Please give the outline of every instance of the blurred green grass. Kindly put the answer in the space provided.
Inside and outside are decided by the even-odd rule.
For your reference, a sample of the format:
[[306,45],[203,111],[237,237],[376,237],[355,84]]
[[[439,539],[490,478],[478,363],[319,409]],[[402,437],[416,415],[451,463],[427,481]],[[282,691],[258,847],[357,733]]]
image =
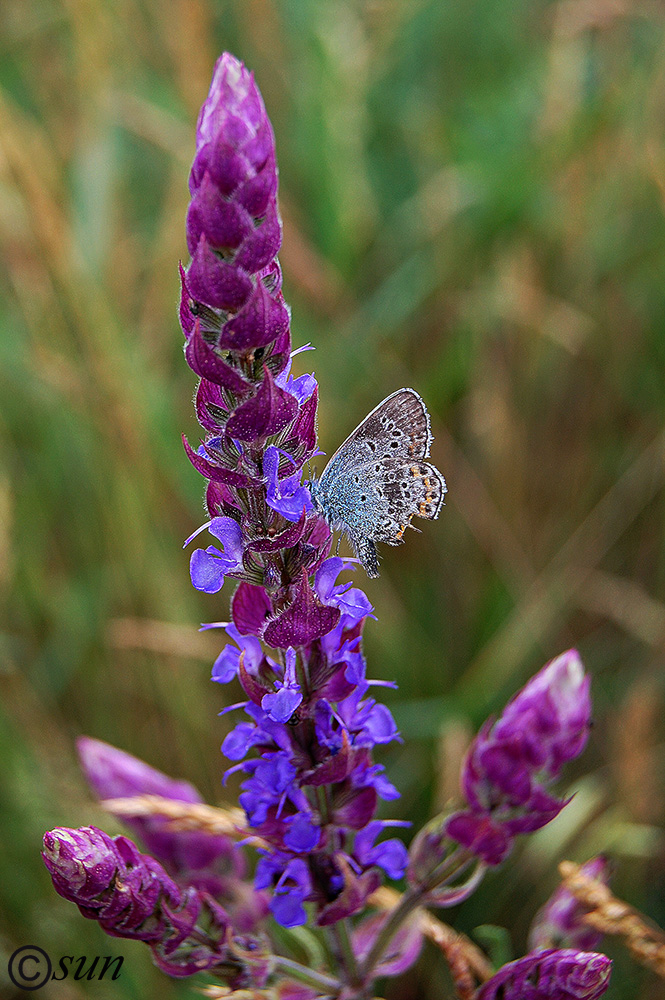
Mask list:
[[[54,894],[39,857],[41,835],[53,825],[115,825],[90,801],[76,767],[73,741],[81,732],[108,740],[173,774],[193,780],[211,801],[220,801],[223,693],[207,680],[219,640],[196,633],[197,622],[225,617],[227,594],[218,602],[191,591],[182,541],[201,520],[202,484],[182,453],[179,434],[198,435],[191,405],[194,380],[182,357],[176,309],[195,121],[217,54],[229,48],[254,70],[275,127],[285,230],[282,257],[295,345],[312,341],[318,353],[300,358],[302,371],[313,365],[321,385],[320,439],[328,454],[378,400],[401,385],[415,385],[433,412],[435,458],[451,490],[441,519],[384,556],[381,579],[366,585],[379,617],[365,629],[370,674],[397,680],[401,689],[388,697],[406,739],[384,759],[404,798],[391,809],[418,824],[453,794],[464,741],[546,659],[575,643],[594,677],[595,726],[588,750],[563,781],[578,793],[567,814],[521,848],[454,917],[463,930],[488,922],[509,926],[519,955],[532,915],[556,883],[556,862],[606,850],[617,859],[616,892],[665,925],[663,669],[665,634],[664,444],[665,366],[665,14],[657,3],[625,5],[606,0],[441,3],[437,0],[173,0],[6,0],[0,11],[0,587],[2,591],[0,745],[0,984],[13,949],[32,940],[53,954],[125,954],[125,967],[116,984],[72,982],[44,989],[43,997],[190,997],[194,986],[166,981],[138,944],[110,940]],[[420,973],[385,987],[386,997],[444,999],[443,960],[428,950]],[[662,987],[609,943],[617,967],[608,998],[658,997]]]

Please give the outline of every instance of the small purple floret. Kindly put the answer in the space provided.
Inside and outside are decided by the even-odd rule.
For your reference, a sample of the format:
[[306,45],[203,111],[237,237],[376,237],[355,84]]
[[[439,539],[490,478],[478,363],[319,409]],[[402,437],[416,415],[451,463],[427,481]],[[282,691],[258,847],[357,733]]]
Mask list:
[[222,543],[223,551],[212,545],[205,550],[197,549],[192,555],[189,566],[193,587],[206,593],[217,593],[223,586],[225,575],[242,571],[243,546],[241,529],[237,522],[229,517],[215,517],[210,523],[208,531]]
[[261,699],[261,707],[274,722],[287,723],[303,700],[303,695],[297,680],[296,671],[296,651],[289,647],[286,652],[286,663],[283,682],[278,680],[274,683],[278,691],[268,693]]
[[276,447],[271,445],[264,451],[263,468],[267,486],[266,504],[289,521],[297,522],[302,514],[303,510],[308,512],[313,510],[313,505],[308,487],[301,485],[302,472],[300,470],[279,480],[278,476],[281,453]]

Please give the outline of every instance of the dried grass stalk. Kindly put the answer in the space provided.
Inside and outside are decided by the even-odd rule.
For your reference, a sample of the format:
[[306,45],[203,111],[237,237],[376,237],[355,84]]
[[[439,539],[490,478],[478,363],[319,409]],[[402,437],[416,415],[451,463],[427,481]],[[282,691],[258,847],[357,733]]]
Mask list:
[[588,912],[584,918],[586,922],[604,934],[620,937],[631,954],[637,961],[653,971],[661,978],[665,978],[665,935],[661,929],[650,922],[637,911],[613,895],[609,888],[601,882],[582,874],[580,866],[568,861],[560,863],[559,870],[565,887]]

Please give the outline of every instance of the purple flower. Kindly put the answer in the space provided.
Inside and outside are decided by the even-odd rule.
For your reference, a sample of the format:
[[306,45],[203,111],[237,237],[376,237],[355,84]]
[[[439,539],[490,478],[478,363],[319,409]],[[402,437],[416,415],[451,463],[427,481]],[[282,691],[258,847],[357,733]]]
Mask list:
[[282,822],[292,814],[292,810],[309,811],[309,805],[303,792],[296,782],[297,770],[286,751],[278,751],[263,754],[261,758],[247,763],[246,767],[251,773],[251,777],[243,783],[243,790],[239,799],[241,805],[246,811],[250,824],[255,827],[260,826],[269,818],[273,824],[281,818]]
[[313,822],[307,813],[299,812],[288,821],[288,828],[283,838],[285,846],[295,853],[300,854],[308,854],[318,846],[321,836],[321,829]]
[[265,451],[263,461],[263,470],[267,486],[266,504],[289,521],[298,521],[304,511],[308,512],[313,510],[313,506],[308,488],[301,485],[302,472],[299,470],[287,477],[278,480],[281,453],[277,447],[271,445]]
[[[572,948],[588,951],[594,950],[601,942],[603,934],[584,921],[585,909],[571,893],[564,886],[560,886],[537,914],[533,921],[529,937],[529,944],[532,951],[541,948]],[[601,856],[584,863],[579,872],[587,877],[599,880],[604,884],[608,884],[610,871],[609,863],[605,857]]]
[[230,682],[238,673],[241,654],[244,654],[244,666],[248,671],[256,672],[264,657],[263,651],[259,640],[250,635],[242,636],[234,624],[230,624],[224,627],[227,634],[232,638],[239,648],[227,644],[215,661],[212,672],[212,681],[223,684]]
[[372,746],[399,740],[399,734],[392,715],[387,707],[371,698],[363,698],[363,689],[359,687],[338,705],[337,715],[349,732],[353,734],[354,744],[359,745]]
[[590,721],[589,681],[577,652],[570,650],[548,663],[511,701],[498,721],[489,720],[472,743],[462,771],[462,787],[469,808],[451,816],[447,825],[448,834],[492,865],[499,864],[509,851],[515,835],[536,830],[554,818],[567,803],[550,795],[545,788],[559,774],[563,764],[578,755],[586,744]]
[[261,701],[262,708],[273,721],[280,723],[287,723],[303,700],[303,695],[296,677],[296,654],[294,649],[290,648],[286,652],[286,663],[283,682],[278,680],[274,683],[278,691],[265,694]]
[[274,917],[282,926],[290,927],[306,924],[307,916],[303,903],[312,892],[312,882],[308,867],[302,859],[294,858],[288,860],[276,854],[262,856],[257,866],[255,885],[257,889],[272,887],[273,891],[270,907]]
[[242,531],[237,522],[229,517],[214,517],[208,527],[209,532],[222,543],[223,551],[214,546],[209,546],[206,550],[198,549],[191,555],[190,570],[192,582],[195,588],[210,594],[218,592],[223,586],[225,575],[240,572],[243,568],[243,552]]
[[604,994],[609,985],[612,962],[603,954],[565,949],[532,952],[523,958],[505,965],[489,980],[482,985],[476,995],[475,1000],[596,1000]]
[[377,865],[382,868],[391,879],[397,880],[403,877],[408,858],[407,850],[402,841],[395,838],[383,841],[376,846],[374,842],[383,830],[385,823],[376,821],[369,824],[356,834],[354,845],[354,855],[361,864],[366,867]]
[[313,394],[317,388],[317,383],[313,374],[304,374],[296,378],[290,374],[291,368],[291,362],[294,355],[305,350],[309,350],[313,349],[309,344],[292,353],[286,366],[275,380],[277,385],[284,389],[296,398],[301,407]]
[[373,617],[373,608],[363,591],[358,588],[354,588],[350,582],[339,585],[334,585],[339,574],[343,569],[352,568],[353,564],[346,563],[339,557],[327,558],[316,572],[314,589],[322,602],[339,608],[344,617],[343,624],[348,627],[368,617]]
[[285,381],[283,386],[289,393],[295,397],[301,406],[311,397],[317,387],[317,383],[313,374],[304,374],[296,378],[289,375]]

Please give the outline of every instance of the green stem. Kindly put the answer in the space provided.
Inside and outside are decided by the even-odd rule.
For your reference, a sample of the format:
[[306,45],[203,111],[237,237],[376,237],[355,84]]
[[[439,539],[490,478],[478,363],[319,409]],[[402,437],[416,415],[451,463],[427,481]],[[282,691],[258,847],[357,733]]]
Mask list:
[[372,975],[375,966],[380,960],[389,943],[401,924],[409,914],[413,910],[419,906],[422,900],[422,890],[409,888],[402,896],[398,905],[389,914],[359,971],[363,981],[368,981]]
[[341,960],[350,984],[355,987],[360,986],[363,980],[361,976],[356,956],[353,950],[349,928],[349,923],[348,919],[342,919],[334,924],[331,928],[340,952]]
[[458,846],[453,852],[431,871],[429,875],[421,881],[421,887],[423,893],[430,892],[438,886],[463,872],[469,864],[478,859],[469,851]]
[[409,888],[401,898],[399,904],[389,914],[360,969],[361,981],[367,982],[373,973],[374,967],[378,964],[396,931],[409,914],[421,904],[429,892],[464,869],[473,856],[468,851],[458,848],[436,868],[417,888]]
[[334,977],[319,973],[285,957],[273,956],[274,962],[273,967],[274,971],[281,972],[292,978],[325,992],[336,995],[342,990],[342,983]]

